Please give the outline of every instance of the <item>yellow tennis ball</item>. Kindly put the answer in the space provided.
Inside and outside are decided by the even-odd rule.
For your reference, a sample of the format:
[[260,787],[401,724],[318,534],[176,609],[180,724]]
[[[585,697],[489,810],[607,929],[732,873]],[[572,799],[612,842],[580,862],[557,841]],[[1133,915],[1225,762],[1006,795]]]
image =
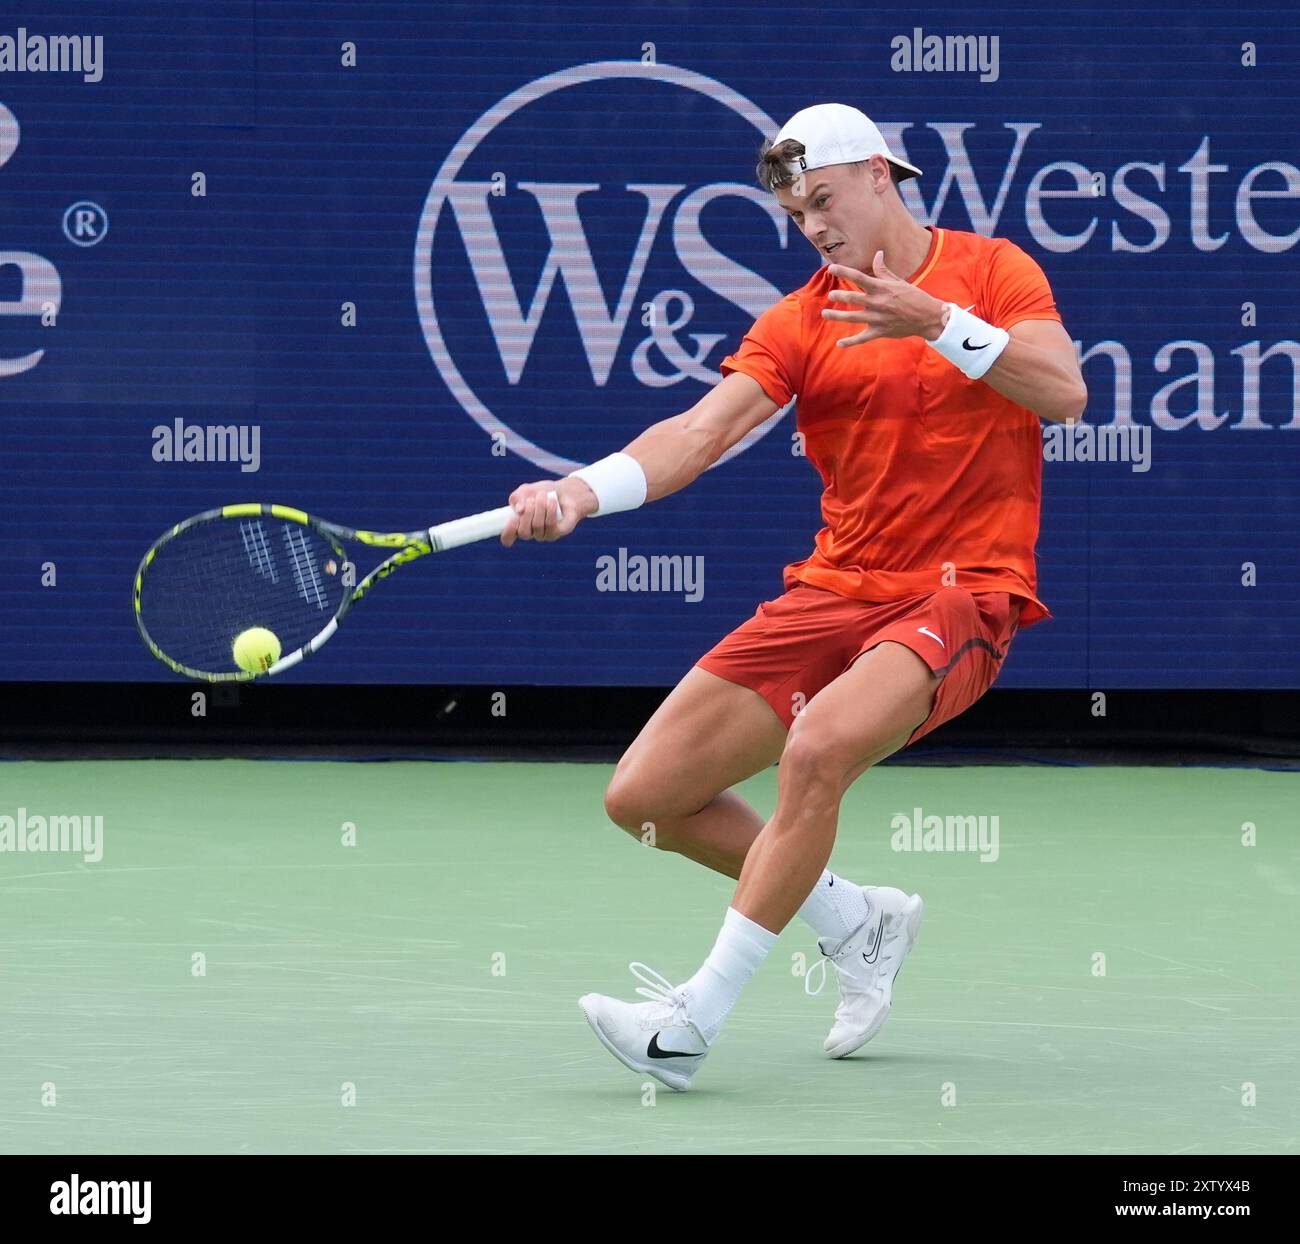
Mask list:
[[281,644],[274,632],[262,627],[253,627],[242,632],[234,639],[232,652],[235,662],[241,669],[251,673],[264,672],[281,657]]

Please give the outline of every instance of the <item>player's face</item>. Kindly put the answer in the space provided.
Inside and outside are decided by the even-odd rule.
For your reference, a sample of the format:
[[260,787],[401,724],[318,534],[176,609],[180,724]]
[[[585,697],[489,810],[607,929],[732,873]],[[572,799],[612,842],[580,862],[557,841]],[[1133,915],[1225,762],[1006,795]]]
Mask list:
[[872,188],[872,178],[866,169],[851,165],[832,165],[800,176],[790,185],[776,191],[777,201],[825,261],[839,263],[864,271],[870,263],[880,219],[881,205]]

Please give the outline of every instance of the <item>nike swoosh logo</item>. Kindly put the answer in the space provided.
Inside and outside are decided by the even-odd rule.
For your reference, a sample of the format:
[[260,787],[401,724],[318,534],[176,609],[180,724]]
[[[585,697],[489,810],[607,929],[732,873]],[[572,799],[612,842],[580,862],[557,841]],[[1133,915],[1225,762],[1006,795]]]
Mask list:
[[963,348],[970,351],[977,351],[988,347],[992,343],[986,343],[977,346],[972,344],[967,337],[963,342]]
[[946,646],[940,637],[925,627],[919,627],[917,629],[919,633],[923,633],[939,642],[942,647],[946,650]]
[[648,1056],[652,1059],[665,1059],[683,1057],[695,1057],[692,1053],[684,1052],[665,1051],[659,1046],[657,1041],[658,1033],[655,1033],[648,1046]]
[[869,958],[865,950],[862,956],[865,962],[870,965],[875,963],[878,957],[882,939],[881,935],[883,930],[884,916],[883,911],[875,935],[875,945]]

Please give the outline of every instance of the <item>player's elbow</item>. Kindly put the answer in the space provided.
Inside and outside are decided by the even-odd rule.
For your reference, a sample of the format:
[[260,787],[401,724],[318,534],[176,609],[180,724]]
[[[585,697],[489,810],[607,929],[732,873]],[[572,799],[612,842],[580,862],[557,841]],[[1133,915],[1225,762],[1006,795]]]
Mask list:
[[1074,401],[1069,422],[1082,422],[1085,416],[1088,400],[1088,391],[1085,383],[1080,379],[1074,397]]
[[1043,417],[1054,423],[1071,424],[1083,421],[1088,399],[1088,392],[1085,384],[1080,380],[1076,386],[1072,386],[1065,399],[1051,411],[1043,413]]

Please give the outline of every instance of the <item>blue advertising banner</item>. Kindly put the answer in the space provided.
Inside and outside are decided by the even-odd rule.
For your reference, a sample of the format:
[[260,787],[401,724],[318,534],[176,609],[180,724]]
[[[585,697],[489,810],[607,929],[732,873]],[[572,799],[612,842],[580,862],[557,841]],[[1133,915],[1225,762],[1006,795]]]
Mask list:
[[[0,614],[0,679],[133,681],[174,678],[138,642],[128,596],[137,558],[161,531],[188,514],[233,501],[283,502],[351,526],[403,531],[503,504],[512,488],[598,459],[701,398],[758,314],[811,277],[821,259],[753,176],[758,147],[798,108],[832,99],[863,108],[898,154],[925,171],[899,191],[919,222],[1013,240],[1045,270],[1091,391],[1084,427],[1045,426],[1039,594],[1055,615],[1016,639],[1001,687],[1295,688],[1300,678],[1291,624],[1300,600],[1300,343],[1295,314],[1300,213],[1300,30],[1281,9],[1254,3],[1129,9],[994,4],[969,11],[844,3],[293,3],[50,3],[9,7],[0,19],[0,489],[8,604]],[[359,605],[327,649],[284,677],[324,683],[668,684],[781,586],[781,567],[808,554],[819,526],[819,485],[787,409],[757,429],[689,489],[633,513],[592,520],[557,545],[477,545],[406,567]],[[605,568],[656,556],[688,571],[646,590]]]

